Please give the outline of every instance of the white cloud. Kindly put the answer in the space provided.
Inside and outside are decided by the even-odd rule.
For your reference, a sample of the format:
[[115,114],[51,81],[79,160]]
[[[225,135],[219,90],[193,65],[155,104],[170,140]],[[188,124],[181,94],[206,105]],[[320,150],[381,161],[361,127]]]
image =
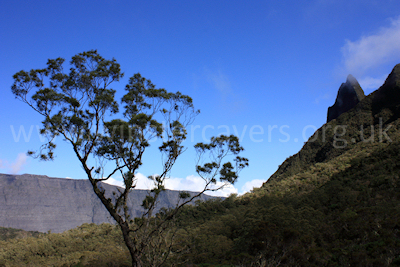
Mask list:
[[[165,185],[167,189],[176,190],[197,191],[204,190],[205,182],[202,178],[198,176],[191,175],[184,178],[170,178],[166,180]],[[234,186],[229,184],[225,185],[221,182],[216,182],[218,183],[208,188],[214,189],[222,187],[222,189],[215,191],[207,191],[205,194],[215,196],[222,196],[226,197],[233,193],[238,193],[238,190]]]
[[365,90],[375,90],[382,86],[388,75],[384,74],[386,75],[380,76],[382,77],[375,78],[368,76],[361,78],[359,81],[360,86]]
[[124,187],[124,185],[122,181],[123,180],[118,180],[111,177],[110,178],[104,181],[104,183],[106,183],[112,185],[118,186],[120,187]]
[[[197,192],[203,189],[205,185],[205,181],[201,177],[193,175],[191,175],[184,178],[170,178],[165,181],[165,188],[172,190],[180,190]],[[217,182],[217,184],[210,188],[217,188],[223,186],[223,188],[217,191],[207,191],[205,194],[213,196],[218,196],[227,197],[232,194],[238,194],[239,190],[230,184],[225,185],[221,182]],[[144,175],[140,173],[136,174],[136,178],[137,176],[136,185],[136,189],[153,189],[153,182]],[[254,180],[247,182],[242,186],[240,195],[249,192],[255,188],[261,187],[266,180],[254,179]],[[109,178],[106,183],[122,187],[124,186],[122,178]]]
[[245,105],[244,98],[240,97],[237,93],[232,86],[229,76],[219,69],[214,70],[210,70],[206,68],[204,73],[206,81],[210,84],[213,89],[218,92],[218,95],[220,99],[219,104],[223,106],[225,109],[229,109],[232,112],[237,112],[242,111]]
[[[172,190],[179,190],[192,191],[196,192],[202,190],[205,185],[205,181],[200,177],[192,175],[183,178],[170,178],[165,181],[165,188]],[[217,191],[207,191],[205,194],[215,196],[221,196],[226,197],[233,193],[237,194],[238,190],[234,186],[230,185],[226,185],[221,189]],[[153,182],[141,173],[136,174],[136,178],[137,176],[136,185],[136,189],[149,189],[153,188]],[[124,187],[122,179],[110,178],[105,182],[109,184]],[[218,183],[212,188],[218,188],[224,184],[220,182],[216,182]]]
[[9,173],[16,174],[20,172],[26,164],[27,162],[27,155],[24,153],[19,153],[17,156],[16,160],[12,163],[10,164],[8,161],[0,159],[0,169],[6,169],[6,172]]
[[[153,188],[153,182],[147,178],[147,177],[140,173],[139,173],[137,174],[136,175],[136,189],[149,189]],[[111,177],[103,182],[105,182],[105,183],[116,186],[123,187],[125,186],[123,181],[122,178],[115,178]]]
[[214,87],[218,91],[224,96],[225,96],[232,93],[230,82],[227,76],[223,74],[220,70],[212,72],[210,71],[206,71],[206,75],[208,80]]
[[242,193],[243,194],[249,192],[254,188],[258,188],[261,187],[264,182],[266,182],[266,180],[254,179],[254,180],[247,182],[243,185],[241,189]]
[[136,182],[136,188],[139,189],[150,189],[154,188],[154,182],[146,177],[146,176],[140,173],[138,173],[135,175],[137,179]]
[[21,171],[26,163],[27,159],[27,155],[24,153],[19,153],[17,157],[16,161],[11,164],[10,167],[12,173],[15,174]]
[[346,40],[346,44],[342,47],[342,51],[344,59],[344,67],[347,72],[359,77],[365,74],[365,73],[383,65],[383,64],[393,62],[397,63],[400,59],[400,17],[395,20],[392,20],[390,26],[381,28],[377,33],[361,37],[359,40],[354,41]]

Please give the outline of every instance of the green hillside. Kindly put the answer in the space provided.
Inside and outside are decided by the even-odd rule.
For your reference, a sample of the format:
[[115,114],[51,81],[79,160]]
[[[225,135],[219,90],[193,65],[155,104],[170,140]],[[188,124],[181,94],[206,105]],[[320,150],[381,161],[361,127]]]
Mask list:
[[[250,266],[388,266],[400,265],[400,145],[400,65],[397,65],[381,88],[364,99],[353,109],[321,127],[315,133],[297,154],[287,159],[262,187],[247,195],[212,204],[206,203],[187,211],[185,221],[197,221],[190,226],[201,229],[202,237],[194,236],[191,252],[188,257],[198,263],[204,262]],[[207,253],[205,248],[218,246],[220,239],[221,246],[225,246],[219,255],[211,251]],[[214,213],[211,217],[207,212],[214,209]],[[204,213],[199,214],[204,205]]]
[[5,241],[13,239],[16,239],[30,237],[37,237],[42,235],[44,234],[36,231],[25,231],[20,229],[16,229],[10,228],[0,227],[0,240]]
[[[400,130],[399,112],[400,108],[400,65],[397,65],[382,87],[361,101],[356,107],[320,128],[297,154],[287,159],[263,186],[251,193],[239,198],[231,198],[224,202],[211,204],[205,203],[187,211],[185,221],[198,221],[191,226],[202,230],[198,233],[206,233],[201,238],[193,236],[192,252],[188,257],[198,262],[241,264],[245,266],[391,266],[400,265]],[[217,246],[224,237],[221,246],[225,246],[219,255],[211,251],[208,254],[204,248]],[[214,209],[214,213],[211,217],[207,212]],[[204,214],[198,214],[204,205]]]
[[[224,200],[212,200],[184,208],[172,225],[173,234],[164,238],[169,239],[174,235],[174,242],[169,261],[163,266],[400,266],[400,65],[397,65],[381,88],[365,98],[354,108],[319,128],[298,153],[287,159],[262,187],[242,196],[231,196]],[[108,225],[86,225],[63,233],[0,242],[0,266],[80,266],[124,266],[130,258],[115,227]],[[162,241],[159,246],[148,252],[148,266],[152,266],[150,256],[156,256],[166,251]]]

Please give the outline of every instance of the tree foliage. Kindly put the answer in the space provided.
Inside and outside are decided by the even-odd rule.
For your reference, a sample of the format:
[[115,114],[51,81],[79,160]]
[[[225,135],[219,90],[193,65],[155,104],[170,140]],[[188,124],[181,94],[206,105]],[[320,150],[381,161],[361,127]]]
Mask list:
[[[143,77],[138,73],[133,75],[125,87],[126,94],[122,97],[123,112],[120,112],[118,103],[115,99],[116,90],[110,87],[124,76],[116,59],[107,60],[100,56],[95,49],[75,55],[70,62],[69,72],[64,69],[64,59],[60,58],[48,60],[46,68],[15,73],[12,88],[13,94],[43,116],[41,133],[49,140],[36,152],[27,152],[43,160],[54,160],[56,144],[55,138],[60,136],[69,143],[80,162],[96,194],[121,229],[125,243],[131,255],[133,266],[141,266],[143,255],[153,237],[165,231],[169,221],[174,217],[181,208],[203,193],[210,190],[218,190],[227,185],[235,182],[241,169],[248,165],[248,160],[238,155],[243,150],[236,136],[227,136],[213,137],[209,144],[200,143],[195,145],[198,155],[198,163],[196,170],[205,182],[205,186],[195,194],[181,193],[181,199],[173,209],[160,216],[153,217],[159,195],[165,188],[165,182],[178,158],[185,150],[183,143],[187,135],[186,129],[200,112],[194,108],[192,98],[179,92],[173,93],[157,87],[149,80]],[[162,168],[160,174],[148,176],[154,183],[154,187],[142,203],[144,210],[142,218],[131,219],[127,205],[128,194],[136,185],[136,174],[142,163],[144,153],[154,138],[160,138],[162,142],[158,149],[162,156]],[[112,198],[107,195],[100,183],[119,173],[123,179],[124,187]],[[105,163],[112,163],[113,169],[105,168]],[[214,187],[218,180],[223,182],[222,186]],[[235,156],[232,163],[228,160],[231,156]],[[113,115],[118,118],[108,120]],[[95,158],[95,163],[89,159]]]

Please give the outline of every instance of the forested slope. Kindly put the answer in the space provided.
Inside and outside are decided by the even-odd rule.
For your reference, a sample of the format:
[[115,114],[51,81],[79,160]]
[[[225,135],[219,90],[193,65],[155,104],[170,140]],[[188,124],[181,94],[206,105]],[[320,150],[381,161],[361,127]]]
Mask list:
[[[396,266],[400,265],[400,75],[400,65],[397,65],[381,88],[363,99],[357,106],[321,127],[297,154],[287,159],[262,187],[242,196],[231,196],[224,200],[212,200],[184,208],[175,221],[171,222],[174,240],[169,260],[164,266]],[[0,265],[13,266],[26,262],[41,262],[43,266],[50,261],[79,266],[123,266],[129,257],[115,231],[107,226],[87,225],[59,235],[4,242],[0,244]],[[152,255],[165,252],[168,248],[161,244],[158,250],[154,250]],[[85,247],[85,256],[78,253],[76,242]],[[36,242],[46,242],[52,249],[42,249]],[[104,257],[106,250],[115,251],[108,257]],[[23,245],[25,252],[16,252]]]

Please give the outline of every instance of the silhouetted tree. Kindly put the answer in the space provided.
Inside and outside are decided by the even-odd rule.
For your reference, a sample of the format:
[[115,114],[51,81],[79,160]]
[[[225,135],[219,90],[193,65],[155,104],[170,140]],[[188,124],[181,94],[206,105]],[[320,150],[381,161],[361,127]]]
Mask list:
[[[100,56],[95,49],[72,56],[68,73],[64,69],[63,64],[65,60],[61,58],[48,60],[46,68],[15,73],[12,88],[13,94],[43,116],[41,134],[47,138],[47,142],[36,152],[27,152],[43,160],[50,160],[54,159],[55,137],[60,136],[69,143],[80,162],[96,194],[122,231],[123,238],[132,258],[132,266],[142,266],[142,256],[149,244],[153,244],[155,237],[166,231],[170,225],[171,220],[181,208],[205,192],[218,190],[227,185],[235,182],[241,169],[248,165],[248,160],[238,155],[243,150],[236,136],[225,136],[213,137],[209,144],[199,143],[195,145],[198,158],[196,170],[206,185],[195,194],[181,192],[180,199],[174,208],[154,216],[157,200],[161,192],[165,190],[165,181],[177,159],[185,150],[183,143],[187,135],[186,129],[200,112],[194,108],[191,98],[178,92],[174,93],[168,92],[164,89],[157,89],[153,83],[138,73],[132,76],[125,88],[126,94],[122,97],[123,113],[119,114],[119,106],[115,99],[116,90],[109,87],[124,76],[116,59],[107,60]],[[148,177],[154,182],[154,187],[143,201],[144,212],[140,218],[130,218],[127,201],[129,193],[136,185],[137,179],[136,174],[142,163],[143,156],[151,141],[156,138],[163,138],[158,150],[162,155],[162,173]],[[116,193],[114,197],[108,197],[100,182],[105,181],[117,173],[123,177],[124,187]],[[153,266],[161,266],[168,256],[171,247],[167,244]],[[112,170],[105,169],[105,162],[114,162]],[[118,115],[117,119],[107,120],[110,115]],[[216,186],[218,180],[224,183]],[[88,158],[95,158],[95,163]]]

